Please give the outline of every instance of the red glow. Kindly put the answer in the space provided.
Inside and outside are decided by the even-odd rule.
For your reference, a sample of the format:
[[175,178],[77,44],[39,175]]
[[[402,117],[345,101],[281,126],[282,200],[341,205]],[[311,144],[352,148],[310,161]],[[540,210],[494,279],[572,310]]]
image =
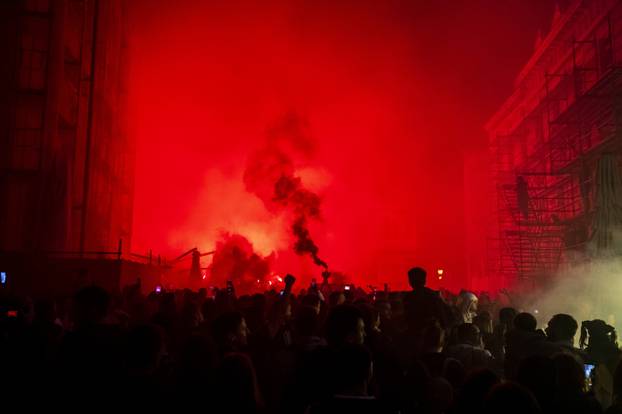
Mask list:
[[[462,197],[462,149],[485,143],[481,125],[504,96],[503,89],[491,86],[495,80],[508,91],[519,64],[530,54],[531,37],[525,38],[526,22],[532,25],[534,10],[520,3],[474,7],[475,1],[434,9],[431,2],[347,1],[343,2],[301,1],[266,2],[238,1],[201,2],[134,1],[130,106],[138,148],[133,250],[159,250],[172,256],[195,246],[204,252],[214,248],[224,232],[246,237],[259,258],[271,257],[271,270],[279,274],[293,273],[304,278],[319,277],[321,271],[309,257],[294,254],[290,215],[272,211],[245,186],[244,173],[248,158],[264,147],[268,128],[288,113],[297,113],[307,121],[313,150],[294,157],[293,174],[321,199],[320,216],[307,223],[320,257],[359,285],[390,283],[393,289],[406,287],[405,273],[410,266],[443,263],[452,269],[452,289],[465,285]],[[485,70],[503,60],[509,67],[493,74]],[[508,36],[522,40],[507,51]]]

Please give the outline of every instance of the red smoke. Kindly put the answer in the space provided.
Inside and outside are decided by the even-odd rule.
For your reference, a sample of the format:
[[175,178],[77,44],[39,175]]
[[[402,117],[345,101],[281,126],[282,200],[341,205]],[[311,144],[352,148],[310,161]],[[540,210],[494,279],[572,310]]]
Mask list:
[[406,270],[413,265],[445,269],[442,285],[456,289],[465,285],[462,161],[463,149],[486,145],[482,125],[510,91],[513,77],[531,52],[538,28],[538,0],[376,1],[367,0],[209,1],[138,0],[130,2],[132,17],[130,103],[131,128],[138,144],[132,250],[138,251],[150,249],[174,256],[196,245],[202,251],[215,249],[223,231],[246,239],[244,259],[255,253],[259,259],[272,255],[271,266],[276,273],[319,278],[318,256],[356,283],[404,287]]
[[224,286],[228,280],[234,280],[237,291],[246,292],[252,291],[258,287],[258,282],[262,282],[267,278],[270,273],[271,262],[274,256],[263,257],[254,252],[252,244],[242,235],[225,233],[216,244],[216,250],[209,268],[210,282],[211,285],[220,287]]
[[293,243],[294,252],[299,255],[309,254],[315,264],[327,268],[327,264],[318,257],[319,249],[311,237],[307,221],[320,218],[320,207],[321,201],[319,196],[305,188],[300,177],[296,175],[296,168],[292,158],[297,153],[301,153],[307,160],[313,156],[314,143],[307,130],[307,124],[301,117],[294,113],[288,113],[268,130],[266,146],[250,156],[244,175],[244,180],[247,190],[260,198],[268,210],[276,214],[285,214],[291,217],[292,222],[291,227],[295,239]]

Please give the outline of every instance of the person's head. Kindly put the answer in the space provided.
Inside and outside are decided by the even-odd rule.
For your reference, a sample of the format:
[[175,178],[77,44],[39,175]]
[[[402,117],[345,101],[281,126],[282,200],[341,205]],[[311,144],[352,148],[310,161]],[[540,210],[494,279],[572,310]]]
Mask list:
[[164,353],[164,343],[163,332],[158,326],[146,324],[137,326],[130,330],[127,335],[126,348],[126,363],[129,370],[136,372],[152,372],[157,368]]
[[357,306],[361,312],[365,324],[366,332],[370,332],[375,330],[379,330],[380,326],[380,317],[379,313],[377,309],[366,303],[357,304]]
[[423,288],[426,284],[426,279],[427,273],[423,268],[419,267],[413,267],[408,272],[408,278],[410,286],[414,289]]
[[315,308],[310,306],[305,306],[303,305],[297,310],[294,322],[294,332],[297,337],[309,337],[317,335],[318,326],[319,318],[318,314]]
[[476,325],[469,323],[464,323],[459,325],[457,329],[457,337],[458,343],[462,344],[466,344],[474,346],[481,346],[481,335],[479,329]]
[[557,376],[557,385],[560,392],[569,394],[569,395],[582,393],[585,383],[585,373],[582,365],[575,356],[569,353],[559,353],[552,356]]
[[488,369],[478,369],[470,373],[465,380],[456,399],[456,407],[458,412],[480,412],[483,408],[485,399],[487,395],[493,387],[501,382],[500,378],[492,371]]
[[166,292],[162,297],[160,304],[159,312],[166,315],[171,316],[177,314],[177,300],[176,293],[170,292]]
[[381,319],[388,320],[392,319],[392,311],[391,304],[389,301],[385,300],[378,300],[375,302],[375,306],[378,311],[380,315]]
[[74,321],[77,326],[92,325],[103,323],[108,313],[111,298],[107,291],[95,285],[83,288],[78,291],[74,298]]
[[507,413],[508,414],[539,414],[541,410],[534,396],[525,388],[518,384],[510,382],[495,385],[486,398],[484,406],[484,413],[489,414]]
[[473,318],[473,324],[478,327],[481,333],[486,334],[491,334],[493,329],[492,326],[492,319],[490,313],[486,311],[481,312]]
[[329,314],[326,323],[326,336],[330,345],[339,347],[348,344],[354,344],[363,345],[365,337],[365,326],[362,313],[357,307],[344,304],[336,306]]
[[537,328],[537,321],[535,317],[531,314],[526,312],[522,312],[515,316],[513,324],[515,329],[525,332],[535,332]]
[[230,351],[239,350],[247,345],[248,329],[244,318],[240,312],[225,312],[214,320],[212,327],[212,331],[215,342],[219,346],[221,350]]
[[593,351],[597,352],[609,348],[609,347],[617,349],[617,335],[614,327],[609,325],[602,320],[595,320],[583,321],[581,325],[580,343],[581,349],[587,345],[588,349],[588,352]]
[[197,327],[203,320],[203,318],[200,307],[193,301],[189,301],[184,304],[181,313],[181,320],[185,327],[192,328]]
[[578,328],[578,325],[576,321],[572,316],[565,314],[555,314],[548,323],[546,330],[546,334],[550,340],[555,342],[560,341],[574,341],[574,337]]
[[217,353],[213,343],[206,335],[194,334],[183,341],[178,351],[177,361],[176,365],[183,382],[197,383],[196,382],[202,383],[211,376],[216,365]]
[[425,398],[423,404],[427,413],[445,413],[451,406],[453,399],[453,387],[447,380],[441,377],[435,377],[428,380],[425,387]]
[[345,303],[346,299],[345,294],[341,291],[333,291],[329,296],[329,303],[330,307],[334,307],[342,304]]
[[254,366],[250,358],[244,354],[236,353],[232,353],[225,356],[220,367],[217,386],[217,397],[220,401],[221,406],[227,407],[229,412],[257,412],[261,403],[261,399]]
[[443,373],[443,377],[447,379],[452,385],[456,390],[462,387],[464,383],[466,375],[466,371],[464,366],[461,362],[454,358],[449,358],[444,362]]
[[550,408],[555,397],[557,380],[556,377],[556,370],[555,365],[552,359],[544,356],[534,355],[526,358],[521,361],[518,370],[516,381],[531,391],[542,408]]
[[467,320],[464,321],[470,322],[472,317],[476,315],[478,304],[478,300],[477,296],[473,293],[468,291],[462,291],[459,295],[456,304],[460,312],[464,315]]
[[372,377],[373,371],[371,354],[365,346],[357,344],[348,344],[338,350],[334,356],[334,365],[335,370],[334,375],[335,393],[347,395],[365,395],[367,392],[367,386]]
[[216,306],[214,299],[210,298],[208,298],[202,303],[201,308],[201,312],[203,320],[211,322],[215,316]]
[[500,324],[505,325],[509,327],[513,322],[514,318],[516,317],[517,313],[516,309],[515,309],[511,307],[505,307],[499,310],[499,320]]
[[315,309],[317,314],[319,314],[321,309],[321,301],[319,296],[315,293],[308,293],[303,297],[301,301],[301,305],[310,307]]

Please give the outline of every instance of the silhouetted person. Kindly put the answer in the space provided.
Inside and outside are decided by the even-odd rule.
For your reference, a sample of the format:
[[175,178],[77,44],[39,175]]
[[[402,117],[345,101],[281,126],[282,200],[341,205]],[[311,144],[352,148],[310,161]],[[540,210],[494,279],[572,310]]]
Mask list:
[[544,412],[549,413],[554,412],[554,408],[557,380],[557,375],[555,365],[552,359],[548,357],[538,355],[534,355],[526,358],[521,361],[516,377],[516,381],[529,390],[535,397]]
[[373,390],[378,398],[385,402],[385,405],[392,405],[395,410],[399,409],[399,388],[401,384],[403,374],[393,345],[389,339],[383,334],[379,311],[374,307],[367,303],[361,303],[358,306],[362,313],[364,319],[366,332],[365,343],[368,348],[371,352],[374,362],[375,378]]
[[408,278],[412,291],[407,293],[404,298],[404,305],[408,327],[412,335],[422,331],[430,322],[436,321],[444,328],[448,328],[451,323],[451,313],[448,307],[441,298],[438,292],[426,287],[426,271],[422,268],[416,267],[409,270],[408,274]]
[[613,394],[612,405],[607,409],[606,414],[622,414],[622,363],[619,364],[614,372],[613,383]]
[[336,363],[337,355],[341,348],[353,345],[362,345],[365,340],[365,325],[361,311],[356,306],[345,304],[335,306],[330,312],[325,323],[325,336],[329,347],[317,347],[312,351],[299,354],[298,364],[289,395],[290,412],[303,412],[305,406],[330,397],[334,378],[338,375]]
[[362,345],[365,340],[365,325],[362,312],[355,306],[342,304],[334,307],[328,316],[326,323],[326,337],[329,345],[336,348],[351,344]]
[[321,304],[321,300],[318,294],[314,293],[308,293],[303,297],[301,301],[301,305],[311,307],[315,309],[318,315],[320,314]]
[[523,312],[515,316],[512,329],[508,330],[505,336],[506,341],[504,369],[506,378],[513,379],[516,377],[520,363],[525,358],[529,356],[536,355],[549,356],[555,352],[556,348],[547,343],[545,335],[537,331],[537,322],[534,316],[528,313]]
[[583,364],[578,361],[577,357],[570,353],[561,352],[553,356],[553,361],[555,366],[557,377],[557,387],[554,411],[567,414],[597,414],[602,412],[601,406],[596,399],[585,392],[586,380]]
[[457,344],[450,347],[446,350],[446,354],[451,357],[456,359],[462,363],[467,372],[477,368],[487,368],[492,365],[493,359],[489,351],[483,349],[483,345],[481,335],[476,325],[465,323],[457,327]]
[[448,358],[446,354],[442,352],[444,347],[445,339],[445,331],[435,322],[428,326],[422,331],[421,346],[418,359],[425,367],[432,378],[444,376],[444,371],[446,359]]
[[515,309],[510,307],[506,307],[499,310],[499,315],[498,313],[499,321],[493,330],[493,336],[494,340],[490,350],[496,360],[502,361],[505,357],[506,334],[513,328],[513,322],[517,313]]
[[124,376],[121,381],[121,389],[123,401],[127,401],[136,404],[153,406],[157,398],[161,404],[165,389],[165,382],[160,369],[162,360],[165,354],[164,334],[161,328],[155,325],[137,325],[126,334],[123,357],[124,367]]
[[432,414],[438,414],[445,413],[450,408],[453,401],[454,391],[451,383],[444,378],[438,377],[434,378],[430,378],[425,386],[425,397],[422,406],[425,413]]
[[159,303],[159,309],[153,317],[152,322],[162,328],[165,332],[168,348],[172,350],[175,350],[178,344],[179,322],[179,316],[176,303],[175,294],[170,292],[163,293],[159,296],[161,296]]
[[541,410],[534,396],[525,388],[515,383],[507,382],[508,383],[499,384],[494,387],[489,394],[486,399],[484,407],[484,413],[489,414],[540,414]]
[[546,330],[546,334],[549,341],[552,346],[546,347],[544,352],[548,355],[552,355],[559,352],[568,353],[574,356],[581,365],[587,360],[587,356],[580,350],[574,346],[574,338],[578,329],[578,325],[575,319],[571,316],[567,314],[555,314],[548,323]]
[[251,360],[247,355],[238,353],[230,353],[225,356],[220,365],[216,374],[215,396],[214,407],[222,407],[223,411],[234,413],[248,413],[250,414],[260,412],[263,406],[261,395],[257,382],[256,374]]
[[307,352],[312,351],[318,348],[327,345],[325,341],[319,334],[319,316],[316,308],[302,305],[298,310],[294,322],[294,335],[293,342],[295,347],[299,350]]
[[63,368],[61,372],[64,376],[64,385],[69,393],[79,399],[98,399],[106,395],[112,398],[111,391],[111,386],[120,377],[122,356],[121,351],[121,336],[118,327],[106,323],[111,297],[105,290],[96,286],[90,286],[82,289],[75,295],[73,311],[74,330],[66,335],[61,346],[60,363]]
[[529,197],[528,184],[524,177],[518,176],[516,180],[516,184],[517,202],[519,211],[523,217],[523,219],[527,219],[529,214]]
[[453,409],[449,412],[458,414],[461,413],[481,413],[484,407],[485,398],[493,387],[501,382],[500,378],[493,372],[487,369],[480,369],[472,372],[466,379],[458,394]]
[[523,332],[532,332],[530,333],[536,332],[537,328],[537,321],[535,317],[530,313],[522,312],[517,315],[514,319],[513,324],[517,329]]
[[224,354],[228,352],[239,352],[245,350],[248,343],[248,329],[244,318],[240,312],[226,312],[215,319],[212,325],[212,332],[214,340],[220,354]]
[[492,354],[494,347],[494,341],[492,319],[490,313],[486,311],[481,311],[477,316],[473,318],[473,324],[477,326],[480,331],[485,349],[489,350]]
[[311,414],[372,413],[386,413],[375,398],[368,393],[368,389],[373,373],[371,354],[364,346],[355,344],[348,344],[339,349],[335,354],[334,365],[333,391],[331,397],[320,403],[313,405],[310,410]]
[[615,328],[600,320],[592,320],[590,321],[583,321],[581,326],[580,347],[585,347],[584,351],[586,355],[586,362],[595,365],[593,390],[596,397],[603,407],[607,408],[612,404],[613,392],[613,380],[615,371],[621,359],[621,352],[617,345],[617,336]]

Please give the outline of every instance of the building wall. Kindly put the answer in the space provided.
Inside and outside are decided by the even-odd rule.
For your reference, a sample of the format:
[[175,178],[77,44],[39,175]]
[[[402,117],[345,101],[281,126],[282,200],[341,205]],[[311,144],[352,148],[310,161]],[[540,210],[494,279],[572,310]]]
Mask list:
[[129,246],[130,239],[133,180],[133,145],[127,133],[125,113],[127,58],[125,0],[25,0],[1,2],[0,19],[13,23],[3,27],[0,55],[8,58],[0,64],[2,95],[0,106],[0,201],[0,249],[7,251],[51,250],[58,251],[98,250],[115,251],[120,237]]
[[[622,67],[622,2],[618,0],[572,0],[554,17],[549,34],[537,44],[534,53],[517,78],[514,91],[488,123],[497,205],[495,214],[499,229],[497,248],[499,254],[494,267],[488,271],[508,280],[531,279],[553,274],[564,259],[565,252],[587,242],[592,208],[594,167],[604,152],[620,152],[620,102],[622,84],[618,81]],[[529,214],[523,214],[519,208],[519,178],[527,181]]]

